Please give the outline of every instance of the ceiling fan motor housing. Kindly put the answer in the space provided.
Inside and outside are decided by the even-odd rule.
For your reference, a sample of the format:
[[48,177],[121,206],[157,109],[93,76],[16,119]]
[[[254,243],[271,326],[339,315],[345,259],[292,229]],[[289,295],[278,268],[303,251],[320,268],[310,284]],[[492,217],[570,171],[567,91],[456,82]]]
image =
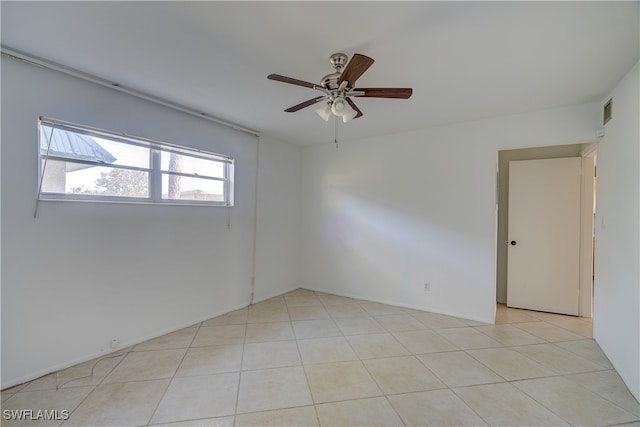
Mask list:
[[338,88],[338,86],[337,82],[341,74],[342,73],[336,72],[334,73],[328,74],[323,77],[320,82],[321,86],[327,88],[325,89],[333,90]]

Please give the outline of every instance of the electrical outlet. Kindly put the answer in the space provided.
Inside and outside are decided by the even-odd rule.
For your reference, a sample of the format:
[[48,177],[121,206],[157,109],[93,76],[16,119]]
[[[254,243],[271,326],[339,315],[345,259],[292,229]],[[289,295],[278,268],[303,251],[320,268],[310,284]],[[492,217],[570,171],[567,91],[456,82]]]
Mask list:
[[431,290],[431,286],[430,281],[429,283],[428,281],[424,283],[424,291],[427,292]]

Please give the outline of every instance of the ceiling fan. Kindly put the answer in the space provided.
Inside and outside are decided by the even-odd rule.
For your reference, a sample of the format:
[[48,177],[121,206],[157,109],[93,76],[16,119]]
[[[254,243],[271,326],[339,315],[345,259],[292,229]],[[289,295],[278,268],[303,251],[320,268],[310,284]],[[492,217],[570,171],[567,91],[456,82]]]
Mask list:
[[413,88],[355,88],[356,80],[375,62],[372,58],[357,53],[352,56],[351,60],[347,63],[348,57],[343,53],[334,53],[329,59],[336,72],[326,75],[321,79],[320,84],[316,84],[276,74],[269,74],[268,79],[305,87],[321,91],[323,95],[318,96],[284,110],[286,112],[295,112],[322,101],[326,101],[315,112],[327,122],[331,114],[341,118],[345,123],[353,119],[361,117],[363,114],[350,97],[390,98],[405,99],[411,98]]

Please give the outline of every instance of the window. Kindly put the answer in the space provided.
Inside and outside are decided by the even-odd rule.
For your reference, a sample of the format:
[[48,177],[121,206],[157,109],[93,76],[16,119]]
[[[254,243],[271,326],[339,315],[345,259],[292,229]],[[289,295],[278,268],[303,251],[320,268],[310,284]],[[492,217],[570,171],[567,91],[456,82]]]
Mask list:
[[40,181],[39,200],[67,200],[212,205],[217,206],[233,206],[233,158],[203,151],[98,130],[40,117],[39,124]]

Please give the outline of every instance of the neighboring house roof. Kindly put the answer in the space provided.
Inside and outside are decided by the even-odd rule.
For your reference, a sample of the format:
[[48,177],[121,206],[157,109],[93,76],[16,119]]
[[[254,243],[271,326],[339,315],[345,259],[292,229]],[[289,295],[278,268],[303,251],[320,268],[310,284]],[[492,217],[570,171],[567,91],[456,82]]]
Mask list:
[[40,126],[40,134],[41,154],[47,154],[47,146],[51,137],[51,143],[49,151],[49,156],[57,156],[72,159],[100,162],[111,164],[117,160],[114,156],[97,143],[94,139],[88,136],[59,129],[54,129],[53,136],[51,134],[51,127],[47,126]]

